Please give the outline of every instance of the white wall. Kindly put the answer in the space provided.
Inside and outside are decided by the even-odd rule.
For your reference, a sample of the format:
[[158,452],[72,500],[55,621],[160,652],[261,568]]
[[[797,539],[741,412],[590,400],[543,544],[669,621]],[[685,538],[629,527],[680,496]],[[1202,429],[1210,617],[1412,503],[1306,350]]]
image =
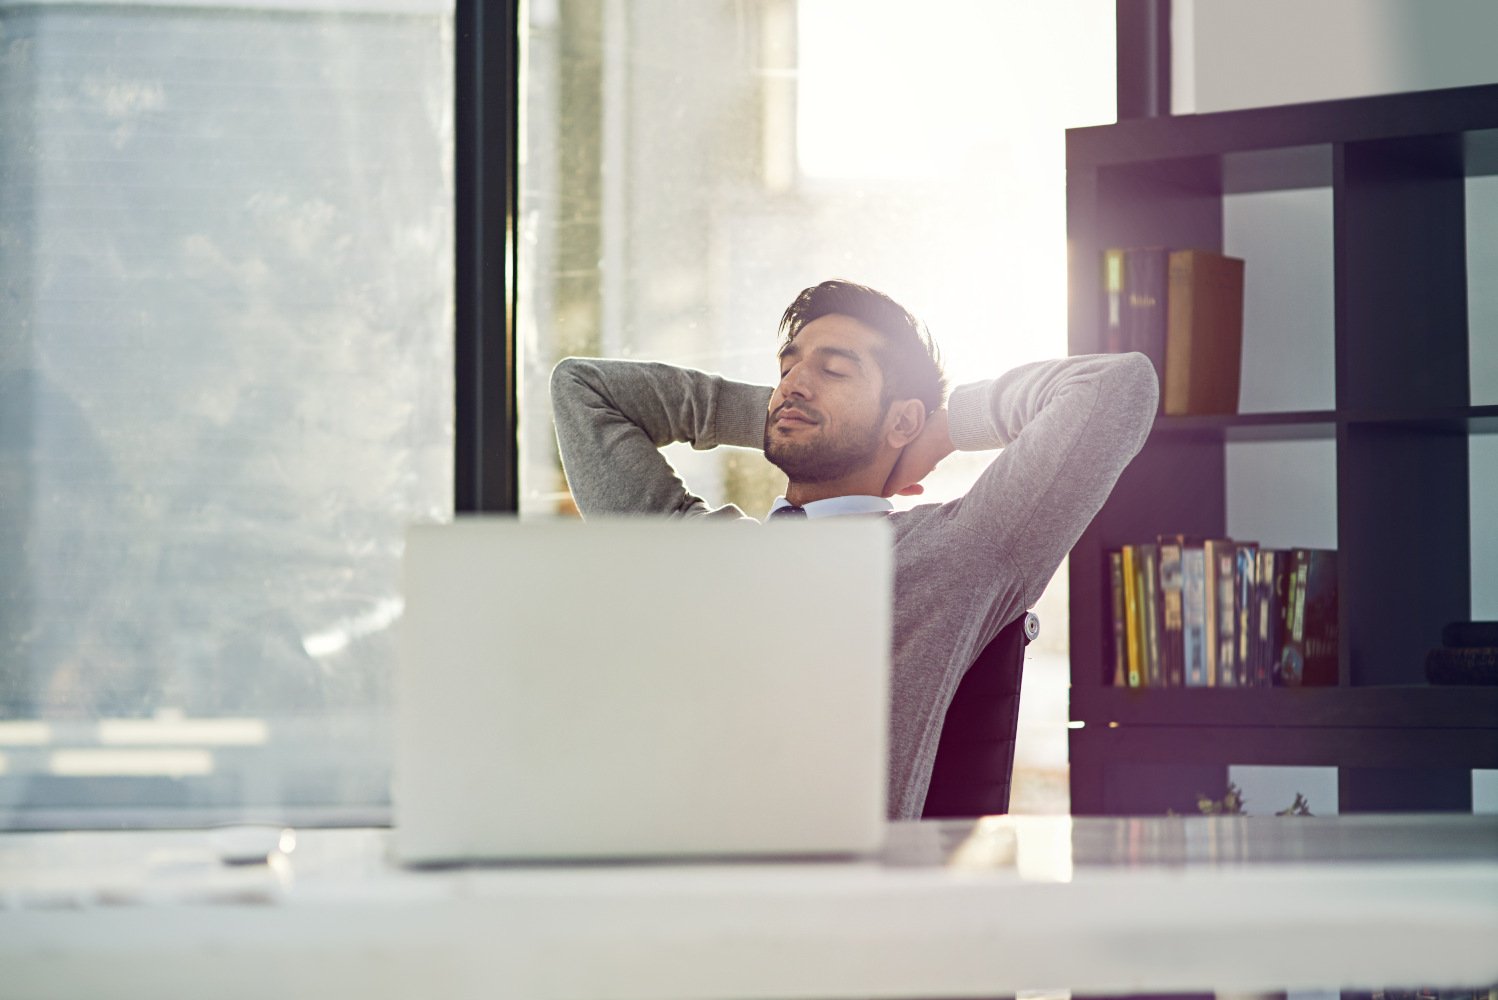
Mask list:
[[1493,56],[1492,39],[1498,36],[1498,3],[1485,0],[1287,0],[1173,0],[1172,112],[1181,114],[1498,82],[1498,59]]
[[[1172,112],[1186,114],[1498,82],[1498,63],[1490,41],[1498,36],[1498,3],[1485,0],[1174,0],[1172,7]],[[1229,196],[1224,202],[1225,249],[1248,260],[1242,408],[1247,412],[1331,406],[1331,275],[1329,191],[1315,190]],[[1228,533],[1278,544],[1334,545],[1334,446],[1329,442],[1230,444]],[[1470,397],[1474,404],[1498,403],[1498,283],[1492,279],[1498,259],[1498,178],[1482,177],[1467,182]],[[1498,619],[1498,435],[1489,433],[1471,438],[1472,617]],[[1294,365],[1272,362],[1293,355]],[[1272,501],[1292,495],[1292,503]]]

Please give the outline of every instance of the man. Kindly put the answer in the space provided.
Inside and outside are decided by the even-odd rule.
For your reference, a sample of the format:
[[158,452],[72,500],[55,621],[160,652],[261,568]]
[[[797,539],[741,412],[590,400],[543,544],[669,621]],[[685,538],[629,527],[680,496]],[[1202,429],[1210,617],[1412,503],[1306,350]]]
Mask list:
[[[934,345],[918,320],[886,295],[849,281],[828,281],[802,291],[781,318],[780,381],[770,389],[657,363],[566,359],[552,373],[552,398],[563,463],[574,497],[583,515],[657,513],[679,516],[746,517],[735,505],[713,509],[686,489],[657,448],[683,440],[702,450],[722,444],[761,448],[789,479],[770,516],[874,515],[889,517],[893,529],[895,573],[889,787],[890,818],[920,817],[946,710],[963,674],[998,631],[1032,605],[1149,433],[1159,390],[1153,367],[1141,354],[1083,356],[1021,366],[994,380],[958,386],[944,405],[945,383]],[[964,497],[895,512],[887,497],[921,493],[920,481],[952,450],[1003,449]]]

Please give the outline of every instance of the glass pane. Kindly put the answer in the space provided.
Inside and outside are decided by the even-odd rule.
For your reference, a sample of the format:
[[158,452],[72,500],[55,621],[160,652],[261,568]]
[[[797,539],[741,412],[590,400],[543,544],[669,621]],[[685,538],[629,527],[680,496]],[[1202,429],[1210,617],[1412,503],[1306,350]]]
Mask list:
[[5,5],[0,20],[0,567],[0,824],[20,826],[206,822],[258,816],[300,822],[379,816],[388,805],[388,700],[403,532],[410,520],[449,517],[452,509],[452,0],[380,4],[329,2],[255,10],[218,3]]
[[[905,0],[531,0],[526,27],[521,198],[522,512],[536,517],[568,512],[571,506],[556,453],[546,386],[551,366],[566,354],[657,359],[767,384],[773,380],[776,321],[800,288],[844,276],[884,290],[924,319],[941,345],[952,384],[993,377],[1019,363],[1066,354],[1065,128],[1114,120],[1114,3],[1109,0],[1021,3],[956,0],[912,4]],[[1048,769],[1048,803],[1065,794],[1066,592],[1064,577],[1041,602],[1042,638],[1032,651],[1023,703],[1045,713],[1044,741],[1029,743]],[[713,505],[730,502],[761,516],[786,480],[755,451],[669,447],[668,456],[691,488]],[[949,499],[963,493],[993,455],[954,455],[927,481],[927,494],[901,503]],[[1027,794],[1016,779],[1016,806]]]

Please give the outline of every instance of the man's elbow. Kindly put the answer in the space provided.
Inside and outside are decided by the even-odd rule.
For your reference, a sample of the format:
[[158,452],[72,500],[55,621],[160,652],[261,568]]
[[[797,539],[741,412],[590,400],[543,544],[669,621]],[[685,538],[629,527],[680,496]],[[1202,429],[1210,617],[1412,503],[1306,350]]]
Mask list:
[[554,366],[551,372],[549,382],[550,389],[555,393],[559,388],[578,381],[579,368],[584,363],[584,359],[569,356],[558,361]]
[[1137,428],[1136,452],[1142,446],[1151,429],[1158,410],[1160,388],[1157,374],[1151,360],[1141,352],[1132,352],[1119,355],[1109,374],[1111,383],[1108,391],[1116,400],[1122,418],[1131,426]]
[[597,394],[601,376],[595,359],[571,356],[561,359],[553,368],[548,382],[554,411],[561,401],[583,398]]

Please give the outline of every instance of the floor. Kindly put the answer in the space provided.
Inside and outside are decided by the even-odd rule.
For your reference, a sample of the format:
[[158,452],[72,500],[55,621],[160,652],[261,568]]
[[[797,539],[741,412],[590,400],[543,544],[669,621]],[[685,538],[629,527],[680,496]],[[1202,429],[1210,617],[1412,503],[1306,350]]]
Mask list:
[[1069,657],[1061,653],[1027,651],[1022,682],[1010,811],[1019,815],[1066,814],[1070,811],[1067,737],[1069,709]]

